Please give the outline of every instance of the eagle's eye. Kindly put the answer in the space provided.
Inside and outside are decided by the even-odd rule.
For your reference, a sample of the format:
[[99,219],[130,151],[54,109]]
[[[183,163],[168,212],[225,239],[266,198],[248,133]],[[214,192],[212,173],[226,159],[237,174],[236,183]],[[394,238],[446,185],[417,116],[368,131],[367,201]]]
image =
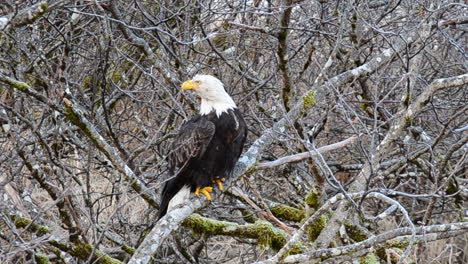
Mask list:
[[197,85],[200,85],[201,83],[201,81],[200,80],[196,80],[193,82]]

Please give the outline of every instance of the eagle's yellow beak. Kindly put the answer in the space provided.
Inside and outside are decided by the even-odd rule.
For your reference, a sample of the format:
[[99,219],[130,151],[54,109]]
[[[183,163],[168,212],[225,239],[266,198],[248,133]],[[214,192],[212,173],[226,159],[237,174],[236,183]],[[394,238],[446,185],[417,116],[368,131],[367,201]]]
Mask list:
[[191,80],[187,81],[182,84],[182,89],[185,90],[190,90],[199,88],[199,85],[198,85],[194,82]]

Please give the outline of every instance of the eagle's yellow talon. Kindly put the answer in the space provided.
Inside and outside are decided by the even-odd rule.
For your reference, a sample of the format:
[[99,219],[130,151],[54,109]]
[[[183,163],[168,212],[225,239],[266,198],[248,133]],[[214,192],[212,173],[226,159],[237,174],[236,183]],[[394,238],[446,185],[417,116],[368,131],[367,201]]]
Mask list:
[[221,191],[223,191],[223,187],[222,182],[226,181],[225,180],[225,178],[220,178],[222,179],[217,179],[213,180],[213,183],[217,183],[218,186]]
[[204,188],[197,187],[195,193],[197,196],[201,193],[202,194],[206,197],[207,200],[211,200],[211,196],[210,194],[213,190],[213,188],[211,187],[202,187]]

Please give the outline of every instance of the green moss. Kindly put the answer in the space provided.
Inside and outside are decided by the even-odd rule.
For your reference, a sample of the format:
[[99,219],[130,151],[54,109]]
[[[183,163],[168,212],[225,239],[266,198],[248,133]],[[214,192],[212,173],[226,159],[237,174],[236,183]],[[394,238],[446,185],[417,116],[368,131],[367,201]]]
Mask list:
[[457,186],[451,181],[450,181],[447,186],[446,193],[447,195],[451,195],[457,193],[459,190],[458,186]]
[[299,222],[304,218],[305,218],[305,211],[289,206],[277,203],[273,203],[271,207],[270,208],[271,211],[274,215],[283,219],[292,221]]
[[360,264],[373,264],[380,263],[380,262],[378,258],[375,254],[369,254],[364,257],[362,257],[358,259]]
[[345,221],[344,224],[346,231],[350,238],[357,242],[360,242],[367,239],[368,237],[365,233],[361,232],[355,225],[348,221]]
[[43,254],[38,252],[37,254],[36,252],[34,256],[36,263],[41,264],[47,264],[51,263],[49,259],[46,255]]
[[80,242],[76,242],[73,248],[72,247],[73,254],[81,259],[89,259],[90,255],[94,253],[94,257],[92,258],[91,259],[93,263],[112,264],[122,264],[122,262],[116,259],[112,258],[107,255],[106,255],[99,250],[97,250],[91,245],[86,243]]
[[304,101],[303,105],[303,109],[304,111],[311,107],[313,104],[314,106],[316,102],[315,97],[316,99],[316,94],[315,90],[312,90],[307,93],[307,94],[303,96],[303,101]]
[[[405,252],[404,251],[402,248],[384,247],[386,248],[380,248],[380,249],[376,251],[376,256],[377,256],[382,260],[390,259],[390,263],[394,264],[398,263],[399,259],[396,255],[392,254],[387,255],[387,250],[385,250],[389,248],[393,251],[401,255]],[[414,260],[408,258],[406,261],[408,263],[415,263]],[[375,262],[363,262],[366,263],[377,263]]]
[[381,248],[376,251],[376,255],[381,259],[387,259],[386,252],[385,248]]
[[[285,232],[281,230],[275,230],[272,224],[268,222],[264,221],[257,221],[254,225],[256,230],[258,231],[259,237],[257,241],[259,245],[264,246],[268,246],[275,251],[279,251],[287,242],[288,238]],[[302,251],[300,244],[297,244],[289,251],[284,255],[292,255],[302,253],[303,249]]]
[[31,88],[27,83],[15,80],[10,78],[6,78],[6,79],[2,81],[4,81],[11,86],[19,90],[25,91],[30,89]]
[[66,263],[65,259],[63,258],[62,251],[58,248],[53,247],[53,248],[48,249],[56,256],[54,263]]
[[73,124],[80,128],[83,133],[88,137],[94,141],[94,137],[93,137],[91,132],[87,127],[73,111],[73,110],[70,106],[66,106],[65,110],[65,114],[72,124]]
[[27,218],[16,215],[12,215],[10,216],[14,223],[17,228],[24,228],[29,227],[29,231],[30,230],[34,232],[38,232],[38,235],[40,235],[51,232],[48,227],[41,225],[37,224],[33,224],[31,220]]
[[14,222],[16,227],[19,228],[23,228],[27,226],[33,222],[30,219],[24,218],[21,217],[16,215],[12,215],[11,218],[12,218]]
[[466,216],[465,215],[465,210],[463,209],[459,209],[458,212],[459,218],[461,223],[462,222],[468,222],[468,217]]
[[[410,240],[408,239],[392,239],[387,241],[385,247],[380,249],[376,251],[377,256],[381,259],[387,259],[387,254],[385,249],[387,248],[391,248],[393,250],[397,252],[404,252],[400,249],[406,249],[409,245]],[[391,261],[391,263],[397,263],[398,261],[393,255],[390,255]]]
[[[223,228],[228,226],[230,224],[227,222],[221,221],[217,221],[203,217],[199,215],[195,214],[194,214],[184,220],[183,225],[187,227],[190,227],[195,234],[201,234],[205,233],[209,235],[216,234],[217,232],[221,232]],[[233,223],[233,227],[237,227],[238,225]]]
[[119,70],[115,70],[111,72],[110,71],[109,77],[114,83],[118,83],[122,78],[122,72]]
[[386,242],[387,246],[387,247],[404,248],[408,247],[409,245],[409,240],[407,239],[393,239]]
[[326,215],[322,215],[310,226],[307,228],[309,241],[313,242],[314,241],[315,241],[322,231],[326,226],[329,219]]
[[316,209],[318,209],[320,205],[319,199],[320,201],[320,195],[319,191],[316,191],[315,188],[312,188],[309,192],[305,199],[306,204],[310,207]]
[[273,226],[270,222],[262,221],[258,220],[254,225],[255,225],[259,235],[257,240],[259,245],[266,247],[270,245],[276,251],[278,251],[287,242],[285,237],[280,235],[274,234],[273,230]]
[[48,7],[48,3],[46,2],[44,2],[40,4],[40,6],[42,9],[42,10],[46,11]]
[[369,104],[365,103],[361,103],[359,106],[362,110],[367,111],[369,110],[367,109],[371,106]]
[[255,223],[258,219],[255,215],[255,214],[247,210],[242,210],[242,214],[244,221],[246,221],[248,223]]
[[134,254],[136,250],[134,248],[124,245],[121,247],[123,251],[125,251],[127,254],[132,255]]
[[32,16],[31,22],[33,22],[39,18],[45,13],[48,8],[48,3],[44,2],[40,4],[38,9],[37,10],[37,11],[33,17]]

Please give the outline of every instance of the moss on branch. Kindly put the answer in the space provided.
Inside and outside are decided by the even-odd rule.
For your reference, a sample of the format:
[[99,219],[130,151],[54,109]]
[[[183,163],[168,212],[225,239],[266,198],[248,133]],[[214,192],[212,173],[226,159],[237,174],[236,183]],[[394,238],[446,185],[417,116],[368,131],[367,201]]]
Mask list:
[[320,206],[320,192],[312,188],[309,192],[305,199],[306,204],[311,208],[314,208],[316,211]]
[[122,263],[122,262],[116,259],[110,257],[99,250],[96,250],[95,247],[89,244],[81,242],[76,242],[72,248],[72,251],[70,252],[69,253],[78,257],[81,259],[84,259],[88,260],[90,256],[94,256],[91,258],[91,262],[95,262],[105,264],[118,264]]
[[10,215],[10,217],[13,221],[16,227],[19,228],[24,228],[28,227],[28,230],[34,232],[38,232],[39,237],[40,236],[46,233],[50,233],[51,232],[48,227],[41,225],[32,223],[32,220],[28,218],[22,217],[18,215],[12,214],[14,215]]
[[277,217],[279,217],[283,219],[292,221],[299,222],[304,218],[305,218],[305,211],[300,209],[295,208],[287,205],[272,202],[269,207],[270,211]]
[[38,252],[34,254],[34,256],[36,263],[41,264],[49,264],[51,263],[48,257],[45,255],[39,252]]
[[1,81],[9,85],[14,88],[22,91],[26,91],[32,88],[26,83],[8,77],[0,73],[0,81]]
[[95,144],[101,151],[105,152],[105,150],[98,144],[96,144],[97,140],[93,135],[93,134],[90,130],[87,124],[86,124],[82,121],[82,117],[78,114],[77,115],[76,110],[72,104],[67,98],[63,98],[63,101],[66,107],[64,113],[71,123],[78,127],[88,138],[92,140]]
[[[195,233],[209,236],[220,235],[231,236],[241,238],[257,239],[258,246],[268,247],[276,251],[280,249],[285,245],[289,238],[285,232],[274,227],[271,223],[264,221],[257,221],[253,224],[241,225],[232,222],[220,221],[204,217],[197,214],[194,214],[184,220],[183,224],[184,226],[192,229]],[[301,252],[300,246],[296,246],[288,253],[293,254],[297,254]]]
[[378,258],[375,254],[372,253],[365,256],[358,259],[358,260],[360,264],[374,264],[381,263]]
[[[369,254],[364,257],[359,258],[359,263],[371,264],[374,263],[379,263],[378,258],[383,259],[388,259],[386,248],[392,248],[396,251],[399,250],[404,249],[409,245],[409,241],[405,239],[393,239],[387,241],[387,247],[383,247]],[[355,225],[349,221],[345,221],[343,224],[349,237],[355,241],[360,242],[365,240],[369,238],[367,234],[362,231]],[[396,263],[398,262],[393,255],[390,255],[391,262]]]
[[304,112],[313,105],[315,105],[316,101],[316,95],[315,90],[310,90],[307,94],[303,96],[303,110]]
[[248,210],[244,209],[245,210],[240,210],[242,211],[242,215],[245,222],[246,221],[248,223],[254,223],[259,219],[254,215],[256,214]]
[[363,241],[369,238],[368,235],[363,232],[357,227],[349,221],[345,221],[344,224],[344,226],[349,237],[354,240],[354,241],[359,242]]
[[322,231],[326,226],[329,219],[328,216],[324,215],[322,215],[313,223],[307,228],[309,241],[313,242],[314,241],[316,240]]
[[39,18],[44,15],[48,8],[48,3],[44,1],[39,4],[39,8],[37,8],[34,16],[32,20],[33,21],[37,20]]

